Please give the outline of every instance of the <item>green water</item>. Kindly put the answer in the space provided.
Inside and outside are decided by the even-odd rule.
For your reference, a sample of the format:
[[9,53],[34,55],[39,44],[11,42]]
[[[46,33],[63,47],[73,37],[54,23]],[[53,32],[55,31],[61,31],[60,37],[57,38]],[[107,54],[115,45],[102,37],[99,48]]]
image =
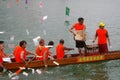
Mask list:
[[[57,44],[62,37],[65,41],[66,46],[75,48],[75,44],[72,35],[68,30],[77,20],[78,17],[84,17],[86,26],[86,30],[88,37],[87,41],[86,42],[87,44],[91,44],[91,40],[92,40],[95,33],[95,31],[98,27],[98,23],[102,21],[106,23],[106,26],[109,32],[110,37],[112,46],[112,49],[109,50],[120,50],[120,37],[119,39],[120,31],[119,33],[120,27],[119,28],[120,14],[119,5],[120,1],[118,0],[86,0],[28,0],[28,4],[25,4],[25,0],[20,0],[20,2],[16,3],[16,0],[0,0],[0,32],[5,32],[2,34],[0,34],[0,40],[4,40],[5,42],[5,52],[10,53],[12,53],[13,49],[13,48],[8,47],[8,44],[12,44],[17,45],[19,41],[24,40],[26,40],[28,44],[27,49],[31,51],[35,51],[35,47],[33,42],[32,39],[38,36],[39,36],[45,39],[47,45],[48,41],[53,40],[56,46]],[[18,75],[19,76],[19,80],[119,80],[120,78],[120,74],[119,76],[120,70],[120,61],[118,60],[113,60],[115,61],[110,61],[97,63],[83,64],[71,65],[59,67],[49,68],[48,67],[47,72],[40,74],[40,75],[35,72],[35,74],[32,74],[31,71],[27,70],[28,71],[25,71],[29,73],[28,77],[27,77],[22,74]],[[67,5],[70,9],[70,16],[66,16],[65,13],[65,9]],[[4,76],[0,77],[0,80],[11,80],[6,73]],[[43,16],[48,16],[48,18],[44,21],[41,20]],[[43,8],[39,8],[39,4],[41,1],[43,4]],[[76,50],[69,52],[72,53],[76,53],[78,49],[74,49]],[[55,54],[55,46],[52,50],[53,54]],[[13,36],[14,36],[14,40],[9,39]],[[69,21],[67,22],[68,24],[66,26],[65,21]],[[27,29],[29,32],[29,36],[26,31]]]

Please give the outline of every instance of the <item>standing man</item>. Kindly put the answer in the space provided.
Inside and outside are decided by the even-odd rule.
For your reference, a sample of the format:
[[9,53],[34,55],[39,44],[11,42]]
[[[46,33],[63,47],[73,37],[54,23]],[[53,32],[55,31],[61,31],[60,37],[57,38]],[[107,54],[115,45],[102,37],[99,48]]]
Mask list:
[[[86,42],[85,44],[86,36],[86,32],[85,34],[86,26],[84,24],[84,18],[80,17],[79,19],[78,17],[78,22],[73,25],[70,29],[69,31],[72,33],[73,33],[76,44],[77,49],[78,47],[78,53],[79,51],[80,55],[84,55],[85,54],[86,50]],[[84,52],[84,53],[81,53],[81,51]],[[82,50],[83,50],[84,51],[82,51]]]
[[35,54],[27,50],[26,49],[27,42],[25,40],[21,40],[23,41],[20,41],[19,45],[15,47],[13,54],[14,54],[16,62],[26,62],[26,55],[29,54],[34,54],[35,56]]
[[68,48],[64,46],[64,40],[62,38],[59,42],[59,43],[56,47],[56,53],[57,59],[61,59],[64,58],[65,50],[69,50],[67,51],[71,50],[74,50],[74,48]]
[[108,39],[108,43],[110,47],[110,41],[108,33],[108,30],[104,28],[105,26],[106,25],[102,22],[100,22],[99,25],[99,27],[96,31],[96,33],[93,41],[94,43],[96,39],[98,36],[98,40],[99,52],[101,53],[108,52],[107,41]]

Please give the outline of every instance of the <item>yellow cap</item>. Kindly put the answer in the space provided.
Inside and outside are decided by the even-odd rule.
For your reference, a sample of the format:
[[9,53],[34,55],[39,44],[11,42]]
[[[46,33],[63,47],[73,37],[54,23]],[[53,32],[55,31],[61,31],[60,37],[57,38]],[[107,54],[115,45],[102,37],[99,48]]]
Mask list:
[[100,21],[99,26],[104,27],[105,25],[105,23],[101,22]]

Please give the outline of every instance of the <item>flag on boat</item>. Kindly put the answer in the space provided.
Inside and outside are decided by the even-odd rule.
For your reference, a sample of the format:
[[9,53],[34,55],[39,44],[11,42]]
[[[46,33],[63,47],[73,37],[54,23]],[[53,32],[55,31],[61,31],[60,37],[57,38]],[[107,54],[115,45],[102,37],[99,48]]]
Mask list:
[[66,7],[66,15],[69,16],[70,12],[70,8],[68,7]]

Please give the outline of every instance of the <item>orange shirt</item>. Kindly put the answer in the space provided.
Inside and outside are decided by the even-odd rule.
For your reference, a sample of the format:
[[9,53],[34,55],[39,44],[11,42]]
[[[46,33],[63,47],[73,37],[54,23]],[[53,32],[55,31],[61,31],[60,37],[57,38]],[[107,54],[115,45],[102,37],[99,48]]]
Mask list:
[[85,29],[85,25],[84,24],[80,25],[79,23],[76,23],[72,26],[74,26],[75,30],[81,30]]
[[21,59],[21,55],[20,57],[22,50],[24,53],[23,58],[26,59],[27,52],[26,49],[21,48],[23,47],[17,46],[16,47],[14,50],[14,54],[16,62],[23,62],[23,60]]
[[38,56],[41,52],[42,48],[44,48],[44,46],[40,46],[40,45],[36,47],[35,51]]
[[2,60],[3,56],[3,52],[1,51],[0,51],[0,63],[3,63],[3,58]]
[[62,44],[58,44],[56,48],[56,53],[57,59],[62,59],[64,56],[64,46]]
[[[46,57],[45,58],[48,59],[48,56],[49,56],[49,49],[45,47],[42,47],[42,49],[40,50],[40,47],[38,47],[36,48],[36,52],[38,56],[40,56],[40,58],[37,58],[37,60],[44,60],[44,55],[46,53]],[[47,52],[47,53],[46,52]]]
[[98,29],[97,28],[96,33],[98,36],[98,44],[106,44],[107,42],[107,37],[108,31],[105,29]]

